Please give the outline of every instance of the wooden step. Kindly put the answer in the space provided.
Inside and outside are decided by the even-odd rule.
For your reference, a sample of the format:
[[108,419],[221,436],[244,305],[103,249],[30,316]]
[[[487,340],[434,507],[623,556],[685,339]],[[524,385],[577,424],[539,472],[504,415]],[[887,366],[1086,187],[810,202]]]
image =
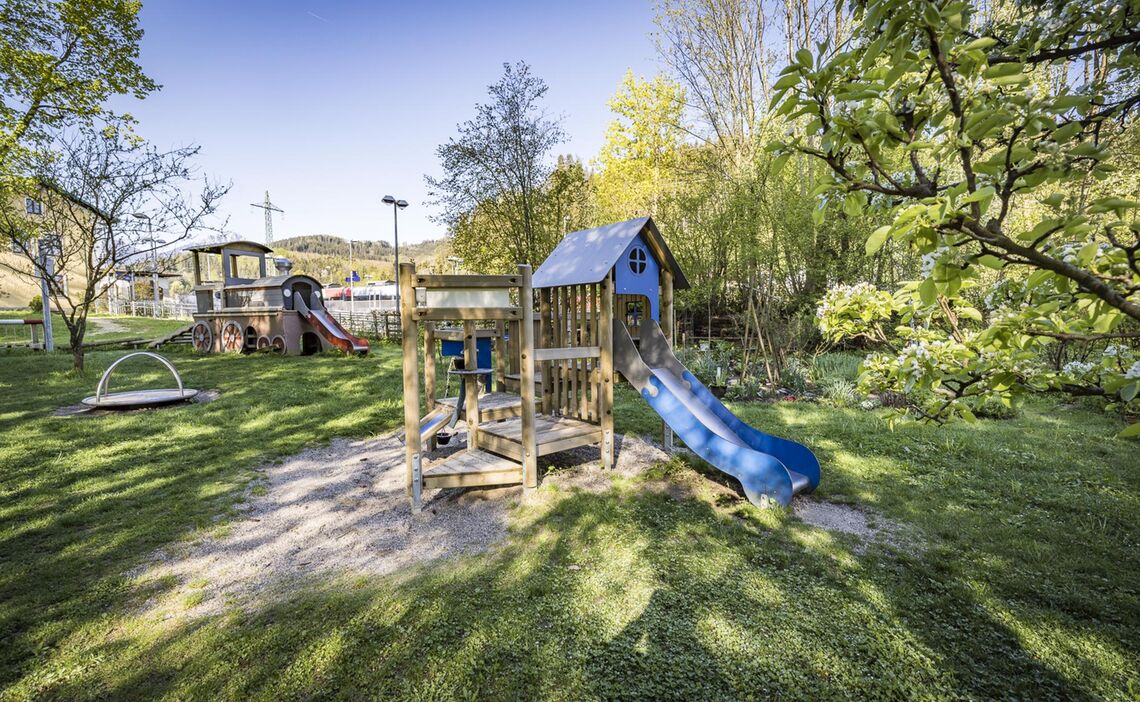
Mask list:
[[[517,394],[492,392],[479,396],[478,401],[480,421],[484,422],[521,416],[521,398]],[[437,405],[446,406],[454,410],[458,403],[458,397],[449,397],[436,400]]]
[[[537,454],[541,456],[581,446],[596,444],[601,442],[602,435],[601,426],[566,417],[537,416],[535,423]],[[479,444],[490,450],[521,461],[521,419],[513,418],[479,425]]]
[[523,484],[522,466],[515,461],[480,450],[466,450],[451,456],[423,470],[423,487],[426,489]]

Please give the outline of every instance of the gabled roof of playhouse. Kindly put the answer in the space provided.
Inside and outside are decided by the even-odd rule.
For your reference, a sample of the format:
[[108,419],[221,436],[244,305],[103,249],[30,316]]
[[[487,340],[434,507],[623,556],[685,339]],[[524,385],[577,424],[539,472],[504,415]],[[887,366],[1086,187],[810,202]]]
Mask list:
[[630,220],[567,234],[534,274],[532,282],[534,288],[545,288],[570,285],[590,284],[600,282],[614,266],[631,241],[641,234],[658,262],[673,272],[675,289],[686,289],[691,287],[650,216]]

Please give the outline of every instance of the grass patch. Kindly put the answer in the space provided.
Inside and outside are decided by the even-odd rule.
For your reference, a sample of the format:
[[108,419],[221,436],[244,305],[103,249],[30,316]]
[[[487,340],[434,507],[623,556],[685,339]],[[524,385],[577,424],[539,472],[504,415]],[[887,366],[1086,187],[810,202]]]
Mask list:
[[[618,479],[610,492],[560,491],[513,511],[508,542],[489,553],[423,566],[391,578],[309,579],[286,599],[203,619],[149,619],[139,605],[180,591],[171,579],[141,583],[126,575],[156,550],[224,527],[227,510],[242,497],[257,467],[337,436],[362,437],[396,428],[401,416],[398,349],[382,346],[367,358],[172,355],[189,386],[220,390],[217,401],[168,410],[92,418],[53,418],[51,411],[91,393],[97,376],[119,353],[91,353],[86,375],[70,374],[66,356],[10,355],[0,371],[0,684],[7,699],[516,699],[1130,699],[1136,692],[1140,629],[1140,509],[1135,444],[1113,439],[1115,420],[1096,413],[1030,404],[1020,418],[944,428],[911,427],[890,432],[872,414],[802,403],[744,404],[733,408],[756,427],[807,442],[825,466],[821,496],[867,506],[916,530],[926,547],[911,553],[874,545],[858,556],[852,540],[803,525],[783,512],[703,495],[690,500],[643,488],[647,481]],[[656,437],[661,424],[629,388],[617,388],[617,430]],[[653,470],[652,481],[704,481],[685,461],[674,460]],[[190,609],[209,596],[208,583],[196,584],[179,602]]]
[[[156,339],[184,328],[191,324],[191,320],[169,319],[158,319],[147,317],[100,315],[91,315],[88,319],[88,325],[84,340],[85,344],[131,339]],[[53,312],[52,321],[54,338],[57,348],[63,348],[69,346],[68,330],[62,317]],[[29,310],[1,310],[0,319],[42,318],[42,313],[34,313]],[[16,333],[8,329],[5,336],[17,342]],[[19,331],[19,342],[29,337],[22,327]]]

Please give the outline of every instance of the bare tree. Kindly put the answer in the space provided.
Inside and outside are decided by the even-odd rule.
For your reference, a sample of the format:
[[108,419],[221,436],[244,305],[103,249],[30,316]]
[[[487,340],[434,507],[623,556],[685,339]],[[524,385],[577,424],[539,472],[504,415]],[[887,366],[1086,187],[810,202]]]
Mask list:
[[[83,126],[56,139],[53,150],[42,152],[20,177],[8,177],[0,185],[0,236],[30,265],[33,275],[46,279],[49,299],[44,301],[62,317],[68,331],[75,369],[82,370],[87,319],[96,301],[106,293],[108,279],[117,268],[156,249],[145,221],[170,244],[185,239],[198,230],[218,230],[213,221],[219,202],[231,186],[203,180],[195,193],[190,190],[198,176],[192,163],[200,148],[194,145],[159,151],[135,135],[128,120],[114,118],[101,126]],[[74,290],[66,283],[67,275],[78,275],[85,284]],[[27,275],[27,269],[1,264],[18,274]],[[32,207],[12,207],[27,200]],[[45,249],[51,254],[50,260],[40,255]]]
[[476,105],[476,117],[457,126],[459,134],[437,148],[444,174],[441,178],[425,177],[433,199],[429,202],[443,210],[436,219],[453,231],[476,212],[500,223],[495,232],[502,238],[498,243],[505,247],[516,262],[537,263],[543,251],[542,239],[558,232],[549,232],[540,215],[541,188],[553,170],[548,158],[555,146],[566,141],[559,120],[550,118],[539,106],[548,88],[543,80],[533,75],[527,63],[504,64],[504,75],[489,89],[490,103]]

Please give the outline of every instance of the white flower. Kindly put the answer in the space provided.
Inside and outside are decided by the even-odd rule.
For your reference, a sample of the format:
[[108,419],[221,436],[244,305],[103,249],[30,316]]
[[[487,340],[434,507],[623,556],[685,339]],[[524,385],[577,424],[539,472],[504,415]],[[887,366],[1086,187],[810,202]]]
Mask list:
[[1118,357],[1124,355],[1129,351],[1129,347],[1126,345],[1109,344],[1103,351],[1103,355],[1107,357]]
[[1078,361],[1071,361],[1062,368],[1062,372],[1068,375],[1075,376],[1080,376],[1089,373],[1092,369],[1096,367],[1096,364]]
[[1135,361],[1132,365],[1125,373],[1124,376],[1127,379],[1133,379],[1140,378],[1140,361]]

